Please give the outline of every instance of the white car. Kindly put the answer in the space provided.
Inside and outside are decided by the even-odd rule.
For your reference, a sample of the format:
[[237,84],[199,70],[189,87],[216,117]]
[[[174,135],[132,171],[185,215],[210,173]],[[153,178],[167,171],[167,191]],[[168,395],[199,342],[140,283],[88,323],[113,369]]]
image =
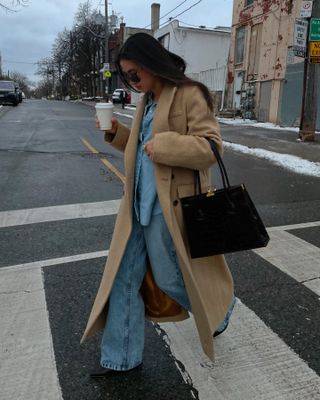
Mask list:
[[120,103],[121,101],[121,93],[126,91],[123,89],[115,89],[115,90],[112,95],[112,99],[113,103]]

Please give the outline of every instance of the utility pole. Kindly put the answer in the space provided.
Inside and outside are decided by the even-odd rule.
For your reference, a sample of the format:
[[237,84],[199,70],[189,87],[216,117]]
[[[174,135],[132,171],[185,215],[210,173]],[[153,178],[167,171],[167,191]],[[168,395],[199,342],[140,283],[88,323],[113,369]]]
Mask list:
[[319,64],[310,62],[309,55],[309,46],[310,22],[312,18],[320,18],[320,0],[313,0],[313,5],[311,17],[308,21],[309,26],[307,36],[307,53],[305,61],[302,104],[299,135],[302,141],[306,141],[310,142],[315,141],[315,135],[317,118],[318,98],[317,88],[319,77]]
[[[109,64],[109,35],[108,16],[108,0],[105,0],[105,64]],[[108,102],[109,94],[109,81],[107,77],[105,80],[105,94],[104,96]]]

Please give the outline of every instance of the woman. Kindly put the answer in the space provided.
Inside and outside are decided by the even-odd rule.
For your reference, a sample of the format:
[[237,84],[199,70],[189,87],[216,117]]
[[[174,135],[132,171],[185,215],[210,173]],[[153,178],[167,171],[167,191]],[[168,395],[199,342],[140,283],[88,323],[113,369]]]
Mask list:
[[104,328],[101,346],[101,366],[91,376],[96,378],[116,372],[129,370],[141,365],[144,342],[144,316],[154,321],[178,321],[188,318],[188,311],[193,313],[204,352],[213,360],[213,334],[217,335],[226,328],[233,305],[233,284],[231,275],[222,255],[196,259],[190,258],[179,198],[194,194],[193,170],[200,170],[202,185],[206,190],[210,184],[209,170],[215,159],[207,139],[213,139],[221,152],[222,143],[217,122],[213,116],[213,103],[207,88],[199,82],[193,81],[185,76],[185,62],[178,56],[167,51],[157,40],[147,34],[139,33],[130,37],[121,48],[117,62],[118,72],[125,85],[130,89],[145,93],[136,111],[131,130],[113,118],[112,130],[105,132],[105,140],[119,150],[124,151],[126,177],[125,190],[119,211],[104,273],[82,341],[100,328]]

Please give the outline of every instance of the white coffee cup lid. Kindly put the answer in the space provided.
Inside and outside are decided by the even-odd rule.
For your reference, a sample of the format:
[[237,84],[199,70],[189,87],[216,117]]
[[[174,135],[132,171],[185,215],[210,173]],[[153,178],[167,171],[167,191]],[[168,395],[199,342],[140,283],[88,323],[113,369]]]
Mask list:
[[112,108],[114,107],[113,103],[96,103],[95,108],[101,108],[105,109],[108,108]]

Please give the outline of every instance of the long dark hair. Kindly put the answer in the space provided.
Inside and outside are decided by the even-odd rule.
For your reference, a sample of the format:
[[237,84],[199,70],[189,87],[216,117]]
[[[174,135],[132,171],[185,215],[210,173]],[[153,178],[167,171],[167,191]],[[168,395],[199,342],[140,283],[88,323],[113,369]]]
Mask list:
[[186,63],[181,57],[165,49],[160,42],[151,36],[145,33],[137,33],[128,38],[121,48],[116,61],[116,66],[121,79],[126,86],[132,90],[136,91],[124,77],[120,64],[120,60],[124,59],[131,60],[135,62],[165,82],[171,83],[178,87],[186,85],[199,87],[211,111],[213,110],[213,100],[207,87],[203,84],[189,78],[185,75]]

